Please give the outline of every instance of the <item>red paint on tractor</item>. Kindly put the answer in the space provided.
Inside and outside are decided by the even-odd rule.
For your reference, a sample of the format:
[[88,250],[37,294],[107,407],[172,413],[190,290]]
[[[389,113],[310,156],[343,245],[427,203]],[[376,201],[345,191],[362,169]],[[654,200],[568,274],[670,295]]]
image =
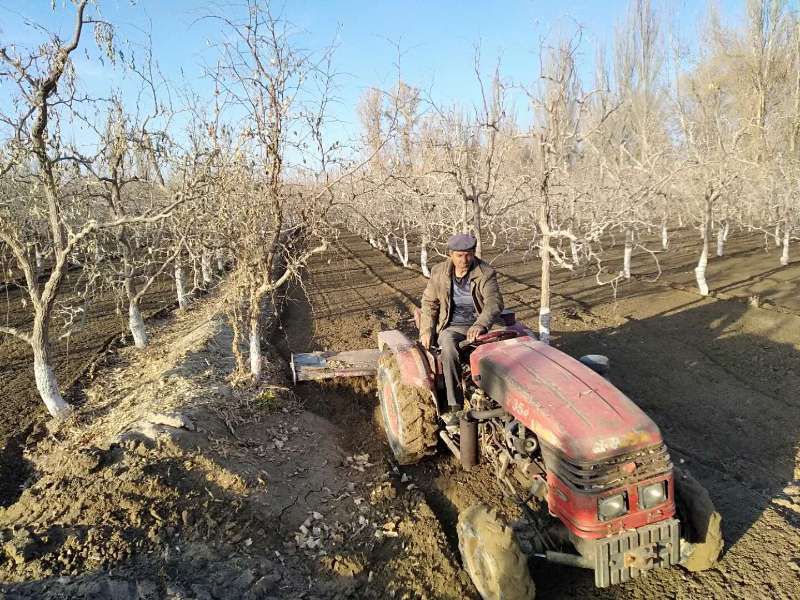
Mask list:
[[378,346],[381,351],[389,350],[394,356],[397,362],[400,376],[400,383],[406,385],[425,388],[433,392],[433,377],[427,360],[420,346],[412,342],[402,333],[396,330],[378,332]]
[[580,461],[594,461],[661,443],[662,437],[656,424],[634,403],[605,379],[569,355],[529,337],[521,337],[478,347],[470,357],[472,376],[477,385],[538,436],[540,440],[572,459]]
[[[674,492],[674,483],[672,473],[660,475],[631,484],[620,486],[601,494],[589,494],[575,490],[565,483],[551,470],[547,472],[548,495],[547,499],[549,511],[563,522],[570,531],[581,538],[598,539],[623,531],[637,528],[671,518],[675,515]],[[628,513],[621,517],[603,522],[598,517],[598,500],[621,493],[627,494]],[[639,506],[639,487],[659,481],[667,481],[667,501],[661,505],[645,510]]]

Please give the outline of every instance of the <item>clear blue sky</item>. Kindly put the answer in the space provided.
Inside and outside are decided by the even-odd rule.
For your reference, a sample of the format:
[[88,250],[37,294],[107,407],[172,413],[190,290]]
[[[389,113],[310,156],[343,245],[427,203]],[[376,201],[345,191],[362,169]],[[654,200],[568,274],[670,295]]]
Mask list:
[[[335,40],[338,46],[334,60],[339,76],[337,117],[342,123],[334,129],[336,136],[346,137],[357,133],[356,104],[363,90],[370,86],[389,87],[397,76],[395,43],[403,50],[400,66],[403,79],[415,86],[430,90],[437,101],[471,104],[479,98],[472,66],[475,43],[480,43],[487,72],[500,55],[505,76],[519,83],[531,84],[538,70],[537,48],[543,35],[574,31],[576,22],[584,28],[584,48],[587,70],[598,40],[611,45],[614,28],[624,20],[628,2],[619,0],[575,0],[568,2],[537,0],[430,0],[426,2],[415,0],[289,0],[272,4],[303,33],[296,39],[304,49],[319,49]],[[142,31],[152,27],[154,51],[166,76],[174,81],[184,80],[204,96],[209,90],[209,84],[199,79],[202,64],[213,59],[206,41],[219,37],[217,26],[197,19],[223,5],[227,14],[240,10],[235,2],[218,3],[186,0],[97,0],[102,16],[116,25],[122,38],[142,41]],[[69,35],[73,10],[65,0],[56,0],[56,11],[51,10],[51,0],[0,0],[0,44],[30,44],[41,38],[37,31],[24,23],[27,19]],[[707,2],[687,0],[654,0],[654,5],[663,8],[685,40],[695,36],[698,19],[705,11]],[[97,63],[78,56],[76,62],[80,77],[89,89],[99,91],[117,76]],[[718,3],[726,20],[740,18],[745,0],[723,0]],[[517,106],[523,116],[527,107]]]

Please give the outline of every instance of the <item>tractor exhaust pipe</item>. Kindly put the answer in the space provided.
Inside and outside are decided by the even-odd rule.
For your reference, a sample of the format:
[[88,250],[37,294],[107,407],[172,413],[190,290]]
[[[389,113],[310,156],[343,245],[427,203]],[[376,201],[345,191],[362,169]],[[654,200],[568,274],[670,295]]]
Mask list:
[[465,416],[461,416],[459,426],[460,424],[460,460],[463,468],[468,471],[478,465],[479,459],[478,436],[478,421]]

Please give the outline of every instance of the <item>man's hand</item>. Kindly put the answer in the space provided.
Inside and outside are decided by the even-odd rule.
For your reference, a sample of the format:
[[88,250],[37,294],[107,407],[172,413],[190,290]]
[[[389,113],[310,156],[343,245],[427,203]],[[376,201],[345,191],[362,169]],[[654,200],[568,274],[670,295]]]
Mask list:
[[471,343],[475,341],[477,337],[485,333],[486,332],[486,328],[482,326],[475,324],[470,327],[467,332],[467,342]]
[[421,344],[424,348],[429,350],[431,347],[431,337],[432,337],[430,333],[424,333],[420,335],[420,342]]

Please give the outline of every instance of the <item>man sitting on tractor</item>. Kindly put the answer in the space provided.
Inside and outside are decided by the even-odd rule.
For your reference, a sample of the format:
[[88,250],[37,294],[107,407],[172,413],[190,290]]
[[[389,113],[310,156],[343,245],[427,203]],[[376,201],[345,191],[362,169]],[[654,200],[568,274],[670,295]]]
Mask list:
[[461,361],[459,344],[465,340],[472,343],[479,336],[487,332],[500,315],[503,308],[503,302],[496,276],[496,271],[488,264],[475,256],[476,238],[469,234],[456,234],[448,239],[449,259],[433,267],[429,281],[423,294],[420,324],[420,341],[426,349],[430,349],[437,339],[441,354],[441,359],[449,412],[442,417],[447,426],[457,422],[456,414],[461,408],[464,400],[461,385]]

